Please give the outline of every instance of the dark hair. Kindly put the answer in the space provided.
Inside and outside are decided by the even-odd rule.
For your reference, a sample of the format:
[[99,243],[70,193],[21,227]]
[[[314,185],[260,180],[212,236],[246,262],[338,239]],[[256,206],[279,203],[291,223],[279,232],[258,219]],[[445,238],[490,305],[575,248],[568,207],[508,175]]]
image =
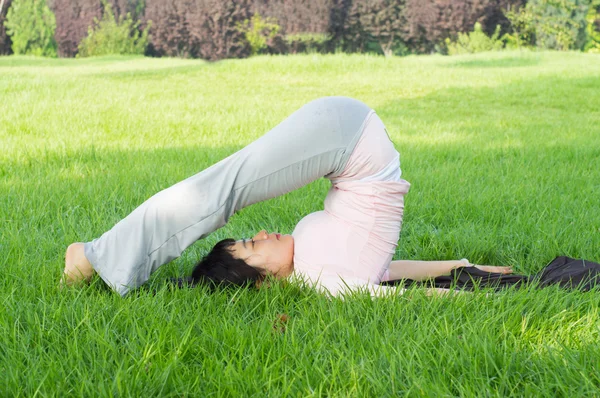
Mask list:
[[213,248],[195,267],[192,273],[191,279],[192,285],[201,284],[211,284],[214,286],[243,286],[254,285],[254,282],[262,279],[262,276],[257,269],[249,265],[244,260],[233,257],[231,247],[236,242],[232,239],[224,239],[217,243]]

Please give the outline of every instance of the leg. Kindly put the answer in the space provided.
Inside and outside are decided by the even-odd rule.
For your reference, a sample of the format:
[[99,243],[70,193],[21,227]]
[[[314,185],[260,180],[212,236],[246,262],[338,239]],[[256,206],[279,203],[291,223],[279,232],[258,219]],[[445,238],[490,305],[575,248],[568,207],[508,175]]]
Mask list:
[[85,244],[85,257],[106,283],[122,295],[147,281],[151,273],[160,266],[178,257],[188,246],[226,224],[229,218],[237,211],[254,203],[278,196],[303,186],[325,175],[334,177],[341,172],[359,138],[363,121],[371,110],[361,102],[344,97],[329,97],[316,100],[304,106],[258,140],[209,168],[156,194],[99,238]]

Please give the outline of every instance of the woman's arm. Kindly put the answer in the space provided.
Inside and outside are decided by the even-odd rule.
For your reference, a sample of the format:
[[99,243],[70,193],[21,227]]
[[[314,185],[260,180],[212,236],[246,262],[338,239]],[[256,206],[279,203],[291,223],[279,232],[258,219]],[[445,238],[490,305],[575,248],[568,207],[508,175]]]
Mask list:
[[512,273],[512,267],[483,266],[471,264],[466,258],[459,260],[437,261],[397,260],[390,263],[388,280],[410,279],[418,281],[444,275],[449,275],[452,270],[462,267],[468,267],[473,266],[483,271],[490,272],[507,274]]
[[[382,297],[391,297],[396,296],[403,295],[407,290],[398,286],[369,285],[368,288],[370,293],[373,298]],[[427,296],[440,297],[455,296],[453,295],[468,293],[460,290],[454,290],[443,288],[428,288],[424,290]]]

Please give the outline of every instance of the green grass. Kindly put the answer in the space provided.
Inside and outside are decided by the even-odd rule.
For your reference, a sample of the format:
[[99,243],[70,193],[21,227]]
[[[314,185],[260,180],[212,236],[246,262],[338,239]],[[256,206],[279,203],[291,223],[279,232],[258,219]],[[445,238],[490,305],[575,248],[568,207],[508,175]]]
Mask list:
[[[57,288],[67,244],[96,238],[155,192],[203,169],[254,140],[306,102],[324,95],[346,95],[361,99],[377,110],[402,156],[403,177],[413,184],[406,200],[405,220],[396,258],[421,259],[469,258],[472,262],[514,266],[519,273],[535,273],[558,254],[600,261],[600,56],[591,54],[514,52],[454,57],[428,56],[392,58],[353,55],[265,57],[209,63],[195,60],[130,58],[68,59],[0,57],[0,396],[432,396],[600,396],[600,290],[588,293],[529,289],[487,295],[483,292],[447,298],[428,298],[418,288],[401,297],[373,300],[363,295],[334,301],[293,285],[278,285],[258,291],[171,290],[164,279],[189,274],[195,261],[217,241],[227,236],[246,237],[263,228],[289,234],[302,216],[321,208],[328,184],[324,179],[283,197],[245,209],[224,228],[190,248],[181,258],[161,268],[145,287],[122,299],[97,280],[88,287],[63,291]],[[290,316],[284,326],[278,323],[280,313]]]

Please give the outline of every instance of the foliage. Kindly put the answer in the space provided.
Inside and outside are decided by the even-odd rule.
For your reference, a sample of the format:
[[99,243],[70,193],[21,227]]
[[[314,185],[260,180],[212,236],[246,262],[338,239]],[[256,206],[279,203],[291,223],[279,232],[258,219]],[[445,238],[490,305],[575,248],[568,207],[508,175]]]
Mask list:
[[146,0],[109,0],[109,1],[113,8],[114,14],[119,17],[123,15],[130,14],[133,20],[141,20],[144,14],[146,2]]
[[389,56],[393,54],[395,48],[402,48],[403,43],[401,37],[402,27],[404,23],[403,13],[405,2],[404,0],[371,0],[357,3],[360,4],[359,12],[360,24],[372,40],[378,43],[384,55]]
[[366,51],[371,49],[374,41],[383,53],[390,53],[390,46],[395,48],[392,52],[398,54],[410,52],[429,52],[441,50],[445,38],[452,37],[471,28],[476,22],[480,22],[484,32],[491,35],[498,24],[505,30],[509,23],[500,10],[512,4],[521,4],[524,0],[381,0],[374,1],[361,0],[333,0],[329,30],[333,47],[346,51]]
[[332,6],[332,0],[253,0],[252,5],[253,13],[258,13],[263,16],[275,19],[280,28],[277,34],[267,40],[266,52],[273,54],[281,54],[305,52],[314,53],[321,53],[329,51],[329,39],[327,34]]
[[7,55],[12,53],[10,36],[8,36],[6,31],[5,22],[7,12],[10,7],[12,0],[0,0],[0,55]]
[[280,28],[275,18],[268,17],[264,18],[258,13],[256,13],[249,19],[244,20],[242,23],[238,23],[238,29],[245,34],[244,35],[250,46],[251,55],[255,55],[267,48],[267,42],[272,39],[279,33]]
[[458,32],[465,32],[470,30],[476,22],[481,23],[482,29],[487,35],[492,35],[499,24],[501,28],[501,33],[507,30],[509,22],[501,11],[512,5],[521,5],[525,0],[406,0],[405,21],[403,32],[403,38],[407,45],[412,51],[424,53],[440,51],[444,48],[444,42],[446,38],[453,39],[457,37]]
[[510,8],[504,13],[511,24],[511,31],[503,35],[502,39],[505,43],[507,48],[511,49],[516,48],[535,46],[535,21],[534,16],[530,9],[526,7],[521,7],[519,10],[508,7]]
[[373,1],[365,0],[341,0],[334,3],[329,33],[332,41],[332,47],[347,52],[376,52],[388,56],[394,54],[400,55],[406,53],[402,37],[403,15],[405,0],[377,0]]
[[366,30],[362,25],[360,16],[360,11],[364,4],[368,0],[333,0],[328,32],[330,39],[330,46],[332,49],[339,50],[346,52],[365,52],[369,46],[369,35]]
[[447,38],[445,42],[447,46],[448,54],[453,55],[491,51],[497,51],[503,49],[503,42],[498,38],[500,33],[500,26],[498,25],[491,37],[487,36],[480,23],[475,23],[473,32],[465,33],[459,33],[456,41],[454,42]]
[[12,49],[15,54],[25,54],[54,57],[57,55],[56,44],[54,37],[56,26],[56,21],[54,15],[47,5],[45,0],[14,0],[7,14],[5,25],[12,42]]
[[251,18],[251,0],[146,0],[145,21],[152,20],[151,36],[149,54],[160,56],[196,57],[212,60],[235,57],[244,57],[250,54],[250,47],[243,32],[237,26],[244,21]]
[[600,53],[600,0],[595,0],[592,4],[586,17],[587,27],[586,25],[587,41],[584,47],[584,51],[589,52]]
[[521,5],[526,0],[298,0],[257,0],[262,15],[275,16],[282,28],[281,32],[285,35],[293,33],[326,33],[329,41],[325,47],[328,51],[393,53],[398,55],[416,52],[430,52],[440,48],[445,38],[454,37],[460,32],[468,31],[476,22],[480,22],[484,32],[489,35],[493,34],[496,26],[500,24],[502,32],[507,30],[509,22],[501,10],[512,5]]
[[148,41],[148,32],[152,23],[148,23],[146,27],[141,33],[139,29],[140,21],[134,22],[129,12],[125,17],[122,15],[116,20],[111,4],[103,0],[103,4],[104,8],[102,20],[94,19],[94,24],[88,28],[88,36],[80,42],[78,57],[82,57],[106,55],[144,54]]
[[532,8],[536,21],[536,45],[541,48],[548,49],[566,50],[573,49],[581,49],[584,45],[586,41],[585,37],[586,17],[590,4],[590,0],[530,0],[527,6]]
[[280,28],[280,32],[283,36],[301,34],[321,34],[327,32],[329,24],[332,4],[332,0],[254,0],[252,3],[252,12],[268,17],[275,18]]
[[[146,54],[160,56],[198,57],[213,60],[231,57],[241,57],[262,52],[275,53],[319,52],[371,52],[401,55],[409,53],[425,53],[446,50],[445,39],[458,43],[459,33],[471,30],[475,23],[480,23],[482,32],[489,36],[495,35],[497,25],[503,40],[509,48],[536,46],[543,48],[570,49],[592,49],[596,47],[595,24],[587,22],[594,16],[587,13],[590,0],[532,0],[524,7],[525,0],[239,0],[106,0],[111,4],[116,21],[140,21],[140,25],[135,24],[141,31],[148,28],[148,22],[153,20]],[[74,56],[95,18],[102,19],[102,8],[100,0],[48,0],[56,16],[56,39],[59,56]],[[3,38],[0,26],[0,54],[9,37]],[[255,26],[253,15],[259,15]]]
[[506,36],[507,44],[512,47],[526,46],[535,44],[538,48],[559,50],[582,49],[586,42],[586,16],[590,7],[590,0],[531,0],[518,11],[507,10],[506,16],[514,23],[513,33]]
[[89,26],[93,24],[95,18],[101,18],[102,14],[102,9],[100,1],[96,0],[53,0],[52,9],[55,13],[57,26],[55,36],[58,47],[58,55],[62,57],[74,57],[77,53],[79,44],[83,38],[87,35]]
[[288,47],[288,52],[293,53],[324,53],[328,51],[329,36],[325,33],[300,33],[294,34],[286,35],[284,39]]
[[[59,56],[64,57],[72,57],[77,54],[80,42],[87,36],[89,27],[93,25],[95,18],[101,19],[103,14],[103,8],[101,0],[51,0],[50,5],[55,14],[57,25],[55,36],[57,43]],[[126,16],[129,12],[134,20],[140,20],[144,14],[145,6],[145,0],[109,0],[117,20],[122,16]]]

